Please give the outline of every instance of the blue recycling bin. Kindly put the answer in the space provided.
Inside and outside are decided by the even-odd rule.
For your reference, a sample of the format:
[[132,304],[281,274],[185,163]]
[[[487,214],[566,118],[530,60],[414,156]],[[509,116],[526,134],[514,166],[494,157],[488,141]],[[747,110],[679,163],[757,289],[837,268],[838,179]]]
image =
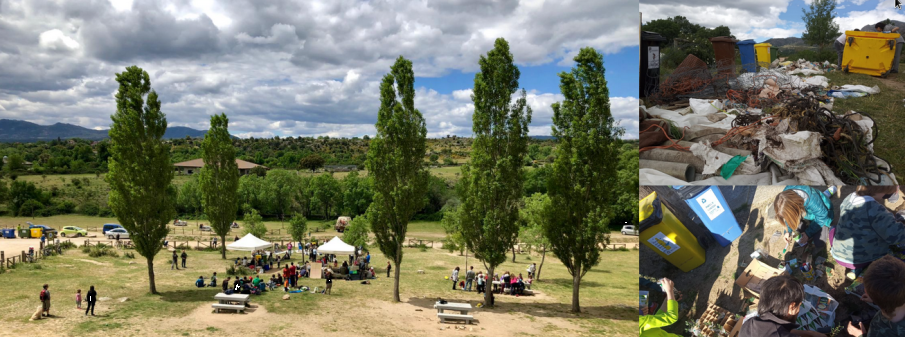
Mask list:
[[2,236],[5,238],[15,238],[15,229],[2,229],[0,232],[2,232]]
[[754,46],[756,41],[750,39],[748,40],[744,40],[737,42],[737,44],[740,53],[741,61],[743,68],[746,72],[757,72],[757,63],[755,50]]
[[721,193],[718,186],[674,186],[674,188],[705,225],[719,244],[724,247],[729,245],[741,236],[742,231],[736,219],[734,214]]

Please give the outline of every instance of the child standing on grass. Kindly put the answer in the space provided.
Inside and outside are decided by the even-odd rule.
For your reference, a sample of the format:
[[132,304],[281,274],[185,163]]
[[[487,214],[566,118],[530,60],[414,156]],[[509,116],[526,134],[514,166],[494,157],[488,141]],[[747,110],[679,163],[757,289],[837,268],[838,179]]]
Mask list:
[[81,309],[81,304],[82,300],[81,291],[82,290],[78,289],[76,295],[76,297],[77,309]]

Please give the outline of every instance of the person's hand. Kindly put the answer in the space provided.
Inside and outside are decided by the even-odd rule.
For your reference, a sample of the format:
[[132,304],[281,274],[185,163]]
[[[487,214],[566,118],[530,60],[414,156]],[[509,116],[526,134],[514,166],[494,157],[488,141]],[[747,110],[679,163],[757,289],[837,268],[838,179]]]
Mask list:
[[673,281],[667,278],[662,278],[659,282],[662,286],[664,291],[667,295],[668,300],[669,299],[674,299],[674,285]]
[[649,307],[646,306],[641,309],[643,317],[650,314],[650,310]]
[[787,232],[783,235],[783,239],[788,243],[790,243],[792,240],[792,233],[788,232]]
[[866,292],[861,296],[861,300],[865,302],[872,303],[873,303],[871,299],[867,293]]
[[800,239],[801,243],[807,243],[809,238],[808,237],[806,233],[801,233],[801,237]]
[[863,335],[864,328],[863,323],[864,322],[859,322],[858,326],[857,327],[852,324],[852,322],[849,322],[847,326],[847,331],[849,335],[857,337]]

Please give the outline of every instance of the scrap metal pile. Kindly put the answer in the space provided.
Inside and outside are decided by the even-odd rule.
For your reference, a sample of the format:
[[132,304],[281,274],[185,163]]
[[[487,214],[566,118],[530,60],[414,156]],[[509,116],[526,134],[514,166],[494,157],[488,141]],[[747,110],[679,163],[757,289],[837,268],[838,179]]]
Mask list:
[[[741,66],[708,66],[690,54],[687,59],[668,77],[661,82],[659,90],[648,94],[647,103],[656,105],[649,108],[641,106],[641,183],[653,185],[694,184],[746,184],[867,185],[893,184],[895,180],[889,163],[873,154],[873,142],[879,135],[879,129],[870,116],[863,112],[833,113],[834,97],[856,90],[865,95],[879,93],[878,87],[848,86],[830,88],[827,78],[818,75],[836,66],[828,63],[817,64],[801,60],[792,62],[781,59],[773,62],[771,69],[759,68],[757,72],[743,72]],[[802,78],[796,74],[817,75]]]

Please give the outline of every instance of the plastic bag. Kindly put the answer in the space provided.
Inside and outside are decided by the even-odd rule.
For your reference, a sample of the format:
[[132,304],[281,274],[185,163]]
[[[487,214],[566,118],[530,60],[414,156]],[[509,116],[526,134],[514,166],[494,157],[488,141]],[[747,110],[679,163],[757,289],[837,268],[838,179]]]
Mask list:
[[719,111],[723,109],[723,103],[719,100],[708,100],[691,98],[689,101],[689,105],[692,111],[696,114],[704,115],[708,115]]

